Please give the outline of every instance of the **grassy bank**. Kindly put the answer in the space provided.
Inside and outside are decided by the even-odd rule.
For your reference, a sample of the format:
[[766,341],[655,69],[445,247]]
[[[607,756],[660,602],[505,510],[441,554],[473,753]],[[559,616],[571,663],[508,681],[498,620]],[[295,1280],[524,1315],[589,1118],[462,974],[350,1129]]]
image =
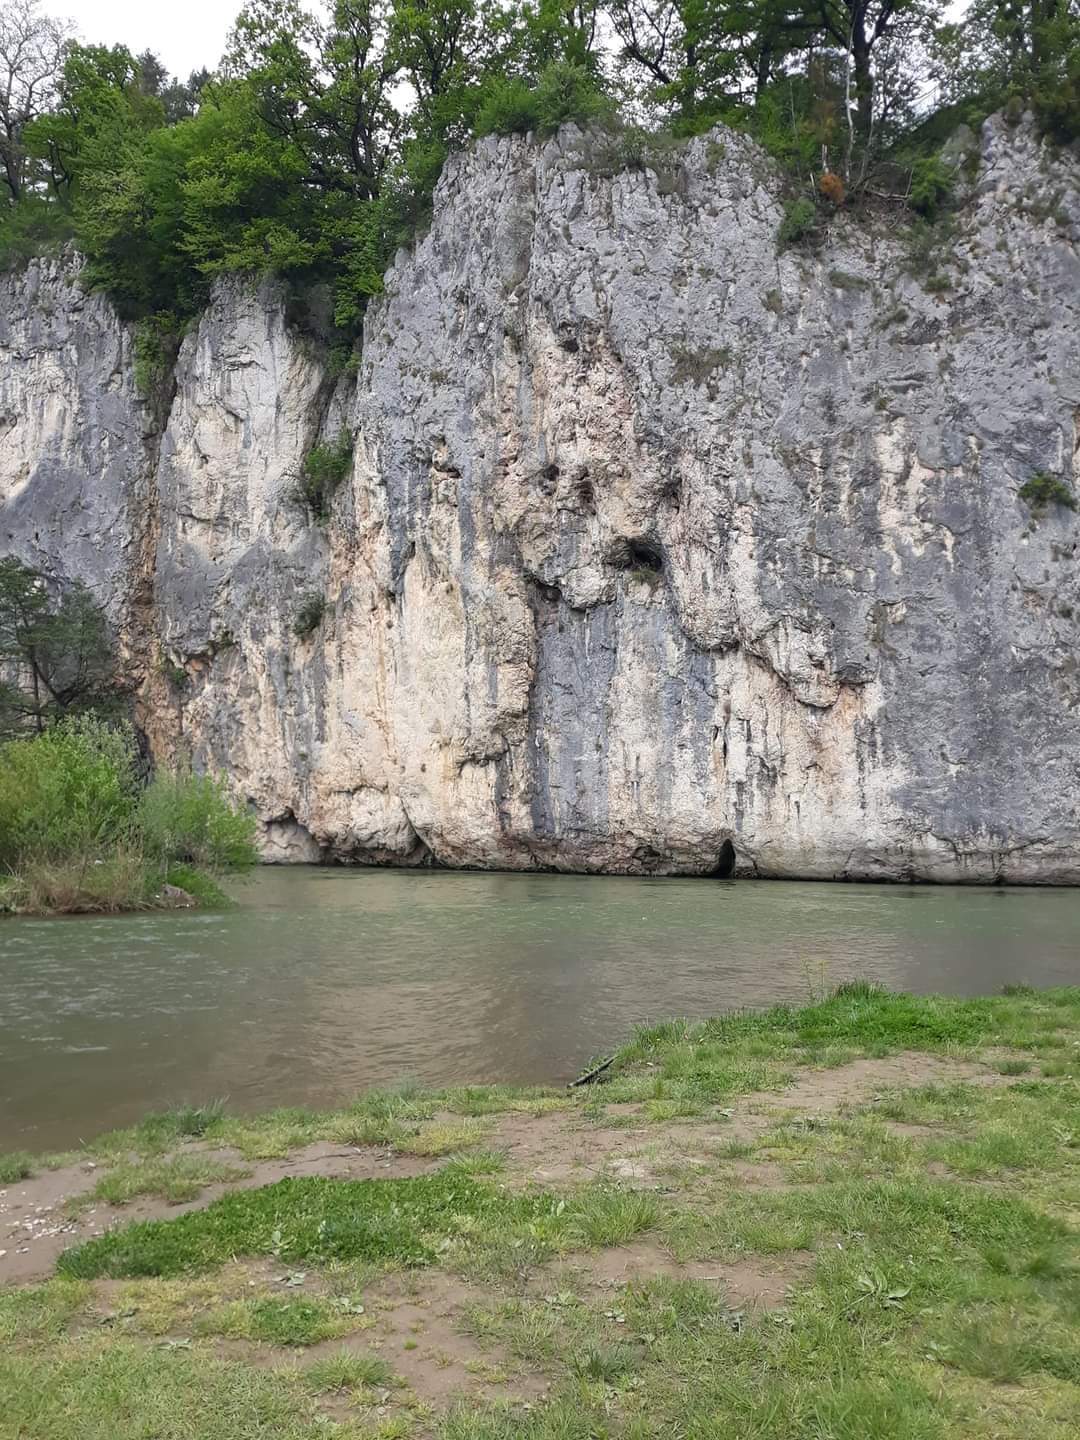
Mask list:
[[55,1245],[48,1275],[0,1290],[0,1438],[154,1437],[158,1440],[239,1440],[253,1436],[563,1440],[719,1440],[732,1434],[799,1440],[942,1440],[977,1436],[1074,1437],[1080,1412],[1080,988],[972,1000],[914,999],[852,985],[814,1006],[644,1028],[620,1053],[606,1083],[572,1092],[483,1087],[374,1093],[337,1112],[233,1116],[219,1106],[187,1107],[102,1138],[74,1156],[0,1158],[8,1197],[52,1186],[49,1229],[72,1226],[55,1241],[6,1239],[0,1212],[0,1249]]
[[65,720],[32,737],[12,739],[0,746],[0,912],[48,915],[226,903],[217,881],[222,874],[248,869],[257,862],[253,817],[232,807],[223,785],[212,777],[161,772],[143,786],[133,735],[126,726],[84,716]]

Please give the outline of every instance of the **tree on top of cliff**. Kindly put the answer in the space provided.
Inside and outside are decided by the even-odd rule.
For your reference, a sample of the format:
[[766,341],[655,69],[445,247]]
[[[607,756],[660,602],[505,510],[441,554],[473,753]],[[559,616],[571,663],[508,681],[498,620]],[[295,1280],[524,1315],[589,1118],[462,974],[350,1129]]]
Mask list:
[[22,198],[31,179],[31,158],[25,143],[25,129],[40,115],[47,112],[53,102],[70,30],[68,23],[41,14],[38,0],[6,0],[0,10],[0,177],[11,201],[17,202]]
[[[171,81],[154,54],[77,44],[37,14],[34,0],[0,0],[0,63],[18,71],[0,110],[0,263],[16,261],[52,241],[73,237],[87,263],[84,279],[110,294],[126,316],[178,329],[204,305],[213,278],[224,273],[277,274],[297,287],[332,286],[341,341],[351,345],[392,254],[425,220],[446,153],[478,134],[549,131],[568,119],[610,125],[622,115],[685,138],[722,121],[751,132],[813,200],[821,173],[841,175],[849,207],[882,173],[902,193],[919,161],[931,158],[958,120],[976,120],[998,104],[1031,101],[1046,132],[1063,143],[1080,134],[1080,11],[1077,0],[973,0],[979,24],[940,25],[941,0],[334,0],[327,14],[314,15],[301,0],[250,0],[239,15],[219,72]],[[936,129],[924,78],[933,59],[947,104]],[[29,70],[3,37],[25,35],[39,63]]]

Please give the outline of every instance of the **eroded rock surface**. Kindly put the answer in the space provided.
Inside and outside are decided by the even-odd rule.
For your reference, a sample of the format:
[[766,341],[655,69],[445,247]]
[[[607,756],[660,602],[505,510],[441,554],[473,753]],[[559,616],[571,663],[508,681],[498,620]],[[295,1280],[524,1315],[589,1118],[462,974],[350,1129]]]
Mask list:
[[[447,167],[429,234],[397,259],[369,316],[359,376],[335,381],[316,348],[288,325],[279,291],[224,285],[180,353],[168,415],[159,422],[133,386],[130,336],[100,298],[81,295],[68,267],[41,264],[0,283],[0,543],[29,559],[88,581],[109,607],[141,676],[144,722],[156,751],[224,769],[262,818],[269,858],[579,869],[952,880],[1080,882],[1077,514],[1058,504],[1035,516],[1017,492],[1035,471],[1080,480],[1080,188],[1076,164],[992,120],[956,234],[920,268],[899,217],[836,223],[819,254],[776,253],[781,197],[766,161],[747,139],[719,131],[649,168],[620,169],[610,142],[569,129],[544,147],[491,139]],[[355,435],[354,464],[321,528],[292,496],[305,451],[347,429]],[[297,610],[312,593],[326,598],[324,619],[307,637],[296,634]]]

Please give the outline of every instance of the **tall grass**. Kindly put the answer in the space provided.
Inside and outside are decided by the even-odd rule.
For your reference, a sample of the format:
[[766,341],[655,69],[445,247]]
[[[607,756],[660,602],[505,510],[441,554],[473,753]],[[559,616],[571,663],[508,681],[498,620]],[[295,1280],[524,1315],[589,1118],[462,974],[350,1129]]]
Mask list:
[[210,777],[161,773],[145,789],[140,787],[131,730],[85,716],[61,722],[34,738],[18,738],[0,746],[0,910],[39,914],[127,910],[153,906],[167,880],[189,888],[197,901],[211,901],[221,895],[209,877],[248,868],[257,861],[253,816],[231,805],[222,781]]

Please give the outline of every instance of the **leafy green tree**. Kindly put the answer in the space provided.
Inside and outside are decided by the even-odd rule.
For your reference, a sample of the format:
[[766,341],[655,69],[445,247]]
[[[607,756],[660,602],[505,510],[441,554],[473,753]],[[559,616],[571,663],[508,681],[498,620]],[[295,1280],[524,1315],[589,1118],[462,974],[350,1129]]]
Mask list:
[[790,57],[812,46],[820,35],[823,21],[818,13],[776,0],[666,0],[658,5],[649,0],[609,0],[608,15],[621,47],[621,56],[643,79],[646,97],[664,114],[674,115],[682,131],[704,128],[718,118],[744,111],[762,94],[772,78],[788,72]]
[[[934,72],[945,97],[954,102],[974,97],[986,106],[1001,105],[1012,95],[1036,100],[1036,106],[1047,118],[1068,113],[1070,86],[1080,67],[1080,4],[1075,0],[974,0],[962,19],[939,27],[933,37]],[[1067,124],[1062,138],[1070,138]]]
[[47,164],[55,193],[72,202],[83,184],[106,191],[140,147],[146,134],[164,122],[161,101],[141,90],[139,64],[125,47],[68,45],[54,109],[36,119],[26,132],[27,143]]
[[324,24],[294,0],[252,0],[238,18],[226,58],[226,73],[246,80],[256,98],[259,116],[269,133],[287,143],[302,158],[309,183],[323,191],[360,199],[374,198],[405,123],[393,102],[391,93],[400,78],[400,65],[388,45],[390,14],[385,0],[336,0],[329,23]]
[[919,37],[928,38],[940,15],[940,0],[808,0],[807,18],[819,17],[824,41],[836,47],[845,58],[846,108],[851,117],[850,139],[865,148],[870,145],[876,131],[886,130],[895,112],[909,100],[914,78],[913,60],[917,58]]
[[8,202],[17,202],[23,198],[33,177],[32,159],[24,138],[27,127],[50,109],[61,73],[70,27],[66,22],[41,14],[38,0],[4,0],[0,13],[0,180]]
[[63,716],[95,709],[105,711],[116,709],[117,695],[114,680],[115,661],[104,616],[86,587],[78,582],[68,585],[54,599],[41,573],[9,556],[0,561],[0,736],[12,736],[32,729],[40,733]]

